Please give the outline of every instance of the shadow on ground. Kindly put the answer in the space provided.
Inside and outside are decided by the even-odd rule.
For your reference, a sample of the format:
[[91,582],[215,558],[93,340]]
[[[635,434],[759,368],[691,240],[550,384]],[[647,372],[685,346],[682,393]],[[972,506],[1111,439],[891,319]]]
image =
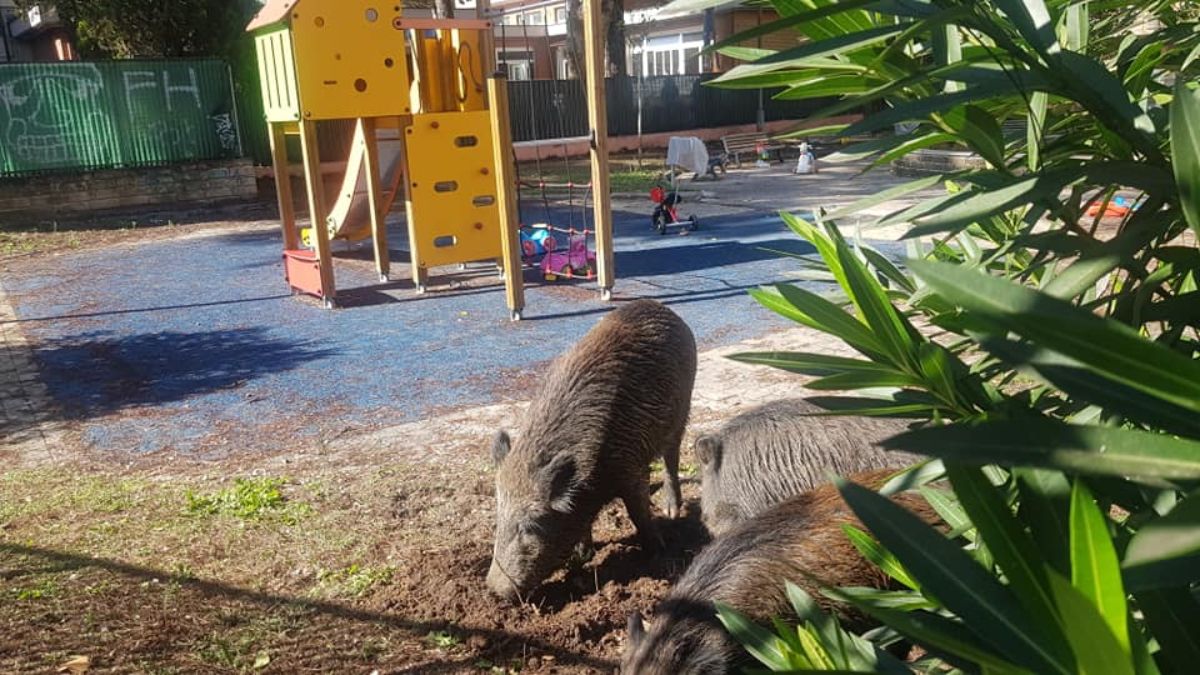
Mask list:
[[116,335],[106,332],[91,332],[60,338],[43,339],[34,348],[44,382],[51,386],[66,418],[85,419],[125,409],[160,405],[215,391],[240,387],[266,374],[288,371],[335,354],[336,350],[319,346],[313,341],[285,339],[270,336],[263,327],[188,332],[166,331],[133,335]]

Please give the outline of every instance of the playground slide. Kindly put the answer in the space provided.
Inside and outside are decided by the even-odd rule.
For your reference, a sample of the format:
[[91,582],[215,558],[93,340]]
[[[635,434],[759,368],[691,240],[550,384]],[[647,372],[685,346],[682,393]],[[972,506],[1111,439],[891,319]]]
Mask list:
[[[331,239],[358,240],[371,236],[369,202],[366,178],[366,156],[362,124],[356,126],[353,142],[341,188],[327,218]],[[402,169],[402,142],[399,129],[387,128],[378,128],[376,132],[381,178],[381,209],[384,214],[389,212],[398,192]]]

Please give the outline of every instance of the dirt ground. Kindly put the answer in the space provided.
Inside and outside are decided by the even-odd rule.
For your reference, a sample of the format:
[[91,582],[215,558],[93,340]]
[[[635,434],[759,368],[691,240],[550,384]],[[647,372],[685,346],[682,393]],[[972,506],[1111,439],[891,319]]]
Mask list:
[[[590,560],[575,560],[520,606],[504,606],[486,593],[484,579],[491,555],[492,478],[480,445],[464,439],[435,462],[384,464],[362,456],[349,468],[339,459],[304,461],[285,477],[264,467],[171,466],[120,471],[100,464],[38,468],[5,473],[0,486],[0,672],[51,672],[75,658],[86,657],[92,672],[322,672],[439,673],[502,672],[611,673],[621,650],[625,620],[633,610],[646,611],[658,600],[706,540],[696,507],[697,485],[688,478],[684,495],[691,501],[683,519],[662,523],[668,552],[655,555],[640,550],[623,510],[615,504],[604,511],[595,526],[596,551]],[[227,494],[232,481],[209,472],[278,484],[279,498],[241,497],[231,510],[197,508],[211,495]]]

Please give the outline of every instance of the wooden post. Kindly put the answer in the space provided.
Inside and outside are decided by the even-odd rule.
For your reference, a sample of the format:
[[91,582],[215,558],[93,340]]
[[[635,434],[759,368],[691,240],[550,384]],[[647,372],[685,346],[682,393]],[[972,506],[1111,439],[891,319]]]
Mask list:
[[377,123],[375,118],[360,118],[358,122],[362,128],[362,135],[364,143],[364,159],[375,261],[380,282],[387,283],[390,270],[390,263],[387,240],[386,221],[386,214],[382,212],[382,200],[380,168],[377,135]]
[[601,0],[583,0],[584,8],[585,63],[589,122],[591,133],[591,172],[594,224],[596,234],[598,279],[602,299],[610,301],[614,282],[614,262],[610,178],[608,162],[608,134],[604,63],[605,46],[601,6]]
[[523,270],[518,230],[519,226],[513,158],[507,84],[507,75],[496,72],[488,81],[488,95],[497,187],[498,207],[502,243],[503,269],[506,287],[506,297],[511,319],[518,322],[521,318],[524,306]]
[[294,250],[299,248],[299,236],[297,228],[291,183],[291,178],[286,145],[286,133],[283,125],[275,123],[268,123],[271,153],[276,183],[278,205],[283,234],[284,250]]
[[412,189],[407,137],[412,134],[414,119],[410,117],[407,125],[402,125],[401,134],[404,141],[401,147],[401,168],[403,175],[400,185],[403,190],[406,210],[406,224],[409,238],[410,266],[412,280],[417,293],[422,294],[426,292],[428,283],[428,270],[420,256],[419,233],[414,216]]
[[310,120],[300,121],[300,135],[308,197],[309,211],[314,243],[319,264],[322,297],[326,308],[332,308],[336,301],[336,291],[335,287],[326,210],[323,179],[319,154],[316,123]]

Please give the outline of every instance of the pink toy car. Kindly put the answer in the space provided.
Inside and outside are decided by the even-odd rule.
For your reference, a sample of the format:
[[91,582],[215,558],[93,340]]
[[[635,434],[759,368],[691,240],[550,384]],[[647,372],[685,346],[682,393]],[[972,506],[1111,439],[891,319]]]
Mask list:
[[587,248],[587,239],[585,235],[574,235],[570,237],[567,250],[548,250],[542,260],[541,267],[544,277],[548,281],[554,281],[561,277],[569,278],[578,277],[592,278],[595,273],[595,254]]

